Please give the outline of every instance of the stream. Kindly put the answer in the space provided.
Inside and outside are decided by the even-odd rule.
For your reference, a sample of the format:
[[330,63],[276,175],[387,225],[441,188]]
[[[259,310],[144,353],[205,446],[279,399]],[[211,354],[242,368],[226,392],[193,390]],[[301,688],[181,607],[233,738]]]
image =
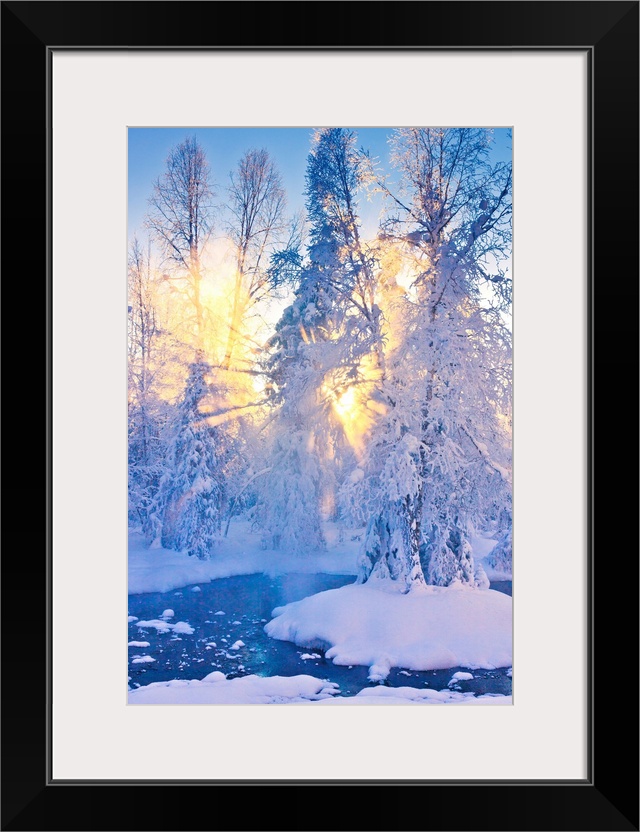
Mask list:
[[[164,593],[149,593],[129,596],[129,616],[138,619],[128,623],[129,642],[148,643],[148,646],[128,646],[130,687],[175,679],[201,679],[216,669],[231,678],[252,674],[263,676],[290,676],[306,674],[337,683],[343,696],[354,695],[371,684],[368,680],[368,666],[335,666],[320,650],[301,648],[291,643],[269,638],[263,630],[274,608],[322,591],[353,583],[354,576],[290,573],[276,577],[254,574],[225,578]],[[446,670],[426,671],[392,669],[384,684],[391,686],[431,687],[436,690],[445,689],[454,672],[468,668],[455,667]],[[473,680],[459,681],[454,689],[477,694],[490,693],[510,695],[512,681],[505,668],[491,670],[473,670]],[[511,580],[491,583],[491,588],[511,595]],[[139,626],[139,621],[155,621],[167,631],[162,632],[152,626]],[[173,616],[162,617],[166,610],[174,612]],[[186,622],[189,626],[180,625],[174,630],[176,622]]]

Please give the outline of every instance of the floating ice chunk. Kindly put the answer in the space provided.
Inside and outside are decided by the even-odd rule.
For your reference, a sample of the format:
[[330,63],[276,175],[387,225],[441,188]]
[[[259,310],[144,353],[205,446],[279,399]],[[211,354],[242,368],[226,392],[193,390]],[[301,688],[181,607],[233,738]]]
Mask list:
[[146,641],[130,641],[128,644],[129,647],[144,648],[148,648],[150,645],[150,643]]
[[173,629],[174,633],[178,633],[185,634],[189,635],[195,633],[194,628],[190,626],[187,622],[180,621],[173,624]]
[[164,610],[163,614],[162,612],[161,618],[171,618],[175,616],[174,610],[169,608],[169,609]]
[[135,616],[129,615],[127,620],[129,624],[130,623],[138,620],[139,619]]
[[459,671],[454,673],[452,677],[448,683],[448,686],[456,685],[455,684],[460,681],[468,681],[474,678],[473,674],[466,672]]
[[173,629],[173,625],[163,620],[157,619],[152,620],[146,620],[138,621],[136,626],[141,629],[148,629],[155,628],[160,633],[165,633]]
[[201,588],[199,586],[195,586],[191,588],[192,593],[193,592],[201,592]]
[[238,641],[234,642],[229,649],[233,650],[237,650],[245,646],[244,642],[240,640],[236,640]]
[[151,663],[156,661],[153,657],[146,655],[144,656],[137,657],[132,659],[132,663],[134,664],[143,663]]
[[186,622],[180,621],[173,624],[161,619],[157,619],[153,620],[148,620],[138,621],[137,627],[141,629],[146,629],[155,628],[160,633],[167,633],[171,631],[175,633],[188,634],[193,634],[195,629]]

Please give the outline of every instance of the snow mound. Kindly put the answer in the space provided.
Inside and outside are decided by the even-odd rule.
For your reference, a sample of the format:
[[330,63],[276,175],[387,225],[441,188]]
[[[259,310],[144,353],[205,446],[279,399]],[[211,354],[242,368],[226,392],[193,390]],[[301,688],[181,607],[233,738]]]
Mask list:
[[438,691],[407,687],[391,688],[382,686],[364,689],[352,697],[341,697],[336,684],[307,675],[264,677],[252,675],[228,680],[221,671],[214,671],[201,680],[174,680],[167,682],[159,682],[139,687],[129,692],[129,704],[306,704],[329,705],[388,705],[451,704],[509,705],[513,702],[511,696],[488,694],[477,696],[471,693],[461,693],[448,690]]
[[512,603],[510,597],[497,591],[459,586],[453,588],[429,587],[423,591],[404,595],[364,585],[347,586],[319,593],[274,610],[275,618],[264,627],[268,635],[309,649],[326,648],[325,657],[340,665],[362,665],[371,667],[370,673],[382,680],[385,669],[396,667],[414,670],[444,669],[457,666],[490,669],[512,665]]
[[223,673],[216,670],[201,680],[177,680],[153,683],[129,692],[129,704],[280,704],[296,702],[313,701],[330,698],[337,693],[338,688],[336,684],[305,675],[299,675],[291,677],[260,677],[253,675],[227,680]]
[[[364,705],[423,704],[511,705],[513,697],[496,694],[487,694],[476,696],[472,693],[461,693],[447,690],[439,691],[407,687],[392,688],[392,687],[379,686],[372,688],[365,688],[352,697],[336,697],[330,701],[335,704]],[[317,704],[325,704],[323,701]]]
[[460,681],[468,681],[473,680],[474,677],[472,673],[458,671],[460,672],[454,673],[452,677],[448,683],[450,686],[455,684]]

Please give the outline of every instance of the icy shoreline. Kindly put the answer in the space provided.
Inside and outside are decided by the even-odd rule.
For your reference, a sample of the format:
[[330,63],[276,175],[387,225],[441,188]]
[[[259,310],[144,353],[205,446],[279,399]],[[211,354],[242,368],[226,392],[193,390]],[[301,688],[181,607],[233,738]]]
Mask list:
[[342,698],[336,685],[307,675],[288,677],[261,677],[253,675],[228,680],[221,672],[213,672],[201,680],[178,680],[154,683],[129,692],[129,704],[139,705],[160,704],[289,704],[356,705],[425,704],[463,704],[502,705],[513,703],[511,696],[486,694],[481,696],[450,690],[439,691],[406,687],[392,688],[381,686],[366,688],[354,696]]
[[158,548],[147,548],[141,535],[134,532],[129,532],[128,567],[128,595],[158,592],[163,593],[193,584],[204,583],[221,578],[259,573],[275,576],[290,572],[303,573],[323,573],[355,576],[357,572],[356,559],[359,541],[350,539],[357,536],[356,532],[347,533],[343,542],[334,523],[326,523],[324,531],[328,544],[327,550],[301,556],[279,551],[263,550],[259,534],[251,532],[248,521],[238,521],[231,524],[228,537],[222,539],[211,560],[200,560],[185,553]]
[[[273,576],[294,572],[299,573],[320,573],[356,576],[358,552],[362,530],[340,530],[335,523],[324,522],[323,532],[327,542],[327,549],[302,556],[280,551],[262,549],[260,535],[251,531],[248,521],[237,520],[230,524],[229,536],[221,540],[211,560],[200,560],[185,553],[159,548],[147,548],[141,535],[136,532],[129,532],[128,555],[128,594],[133,595],[156,592],[163,593],[190,585],[233,576],[261,573]],[[511,580],[511,575],[491,568],[486,561],[496,542],[486,537],[476,537],[471,541],[474,555],[485,571],[490,580]]]

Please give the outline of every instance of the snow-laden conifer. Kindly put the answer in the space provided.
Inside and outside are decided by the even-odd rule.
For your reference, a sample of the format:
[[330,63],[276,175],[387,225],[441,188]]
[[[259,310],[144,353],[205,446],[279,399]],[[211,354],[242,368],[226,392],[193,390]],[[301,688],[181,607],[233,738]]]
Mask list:
[[161,518],[161,543],[163,547],[187,552],[202,559],[210,557],[220,531],[224,497],[224,481],[221,463],[221,437],[218,429],[208,424],[205,410],[211,387],[207,379],[211,368],[200,353],[190,365],[184,393],[177,409],[157,502],[157,516]]

